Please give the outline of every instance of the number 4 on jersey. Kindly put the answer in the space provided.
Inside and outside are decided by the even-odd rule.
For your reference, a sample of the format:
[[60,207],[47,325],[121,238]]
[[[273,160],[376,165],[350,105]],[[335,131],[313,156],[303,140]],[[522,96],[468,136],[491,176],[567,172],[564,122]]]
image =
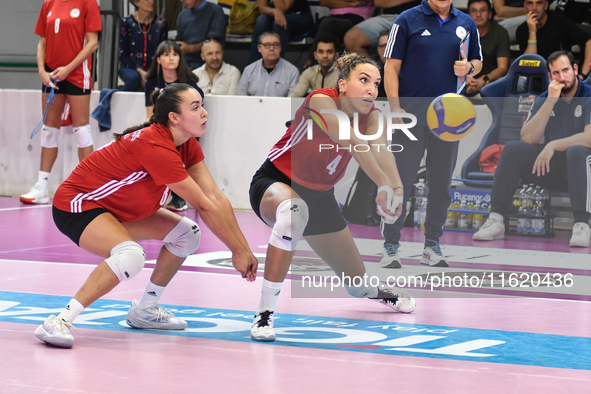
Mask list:
[[342,158],[342,155],[340,155],[336,157],[325,167],[329,170],[329,175],[333,175],[335,173],[336,169]]

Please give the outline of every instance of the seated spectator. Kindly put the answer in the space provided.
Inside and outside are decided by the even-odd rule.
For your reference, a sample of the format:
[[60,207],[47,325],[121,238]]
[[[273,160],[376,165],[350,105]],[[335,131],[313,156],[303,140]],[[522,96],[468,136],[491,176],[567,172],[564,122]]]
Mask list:
[[509,36],[506,30],[495,21],[491,20],[492,16],[492,11],[490,5],[489,0],[468,0],[468,12],[474,21],[478,29],[483,59],[483,66],[481,72],[474,76],[468,76],[466,84],[466,94],[471,95],[477,94],[483,86],[506,75],[509,67],[510,47],[510,43]]
[[206,63],[192,72],[198,77],[198,86],[204,91],[206,95],[234,95],[240,78],[240,71],[234,66],[223,62],[223,56],[224,54],[221,43],[215,38],[206,38],[203,42],[201,53],[202,59]]
[[176,40],[180,47],[190,68],[193,69],[200,67],[203,63],[201,56],[201,49],[203,42],[206,37],[215,38],[224,46],[226,33],[227,19],[222,10],[218,5],[204,0],[181,0],[186,9],[180,12],[177,18],[177,33]]
[[287,48],[288,40],[305,34],[314,30],[314,21],[311,14],[307,0],[256,0],[261,14],[257,19],[253,33],[248,63],[251,64],[262,57],[258,50],[259,36],[263,33],[269,31],[275,31],[279,35],[281,43],[281,51],[280,56],[283,57]]
[[493,5],[495,12],[495,20],[499,22],[500,25],[506,29],[509,34],[510,40],[510,44],[512,45],[517,43],[516,32],[517,28],[524,22],[526,21],[526,16],[527,12],[524,8],[524,0],[493,0]]
[[339,72],[335,65],[335,60],[337,56],[336,48],[338,47],[337,40],[334,36],[327,35],[325,36],[317,36],[314,45],[314,56],[318,64],[308,68],[303,72],[297,84],[290,97],[304,97],[310,92],[322,88],[336,88],[338,80]]
[[588,0],[558,0],[556,6],[555,13],[561,14],[587,33],[591,33],[591,2]]
[[247,66],[244,70],[236,91],[236,95],[258,96],[281,97],[288,97],[294,89],[299,77],[299,73],[296,67],[289,62],[280,57],[281,45],[279,33],[273,31],[269,31],[259,35],[259,40],[258,49],[262,56],[261,59]]
[[383,11],[382,15],[370,18],[357,24],[349,30],[347,32],[344,37],[344,42],[346,50],[350,52],[354,52],[370,57],[369,50],[372,47],[378,47],[378,42],[383,30],[389,30],[399,14],[406,10],[415,6],[420,5],[421,0],[375,0],[375,7],[382,7]]
[[580,81],[577,76],[578,68],[571,53],[566,51],[552,53],[546,62],[551,80],[547,91],[541,94],[536,100],[521,131],[521,141],[511,141],[507,143],[501,155],[494,178],[491,200],[491,213],[489,218],[473,236],[473,240],[486,241],[505,238],[504,216],[521,179],[525,183],[532,183],[553,190],[569,190],[575,223],[570,242],[570,247],[589,247],[591,243],[591,231],[589,227],[589,191],[591,187],[589,183],[589,162],[591,155],[591,86]]
[[569,51],[573,45],[578,45],[584,53],[584,59],[579,72],[580,76],[584,79],[589,75],[590,68],[589,63],[591,60],[591,36],[580,29],[572,22],[567,19],[564,16],[546,12],[549,4],[547,0],[525,0],[525,8],[528,12],[526,22],[519,26],[517,30],[517,38],[521,53],[536,53],[545,58],[554,52],[564,49]]
[[168,25],[164,18],[156,16],[154,9],[154,0],[130,0],[137,10],[134,13],[123,18],[120,24],[119,47],[119,56],[120,64],[119,75],[124,83],[121,91],[139,91],[145,86],[147,70],[151,67],[151,62],[157,47],[161,42],[167,39],[168,31]]
[[[145,85],[146,122],[150,121],[153,114],[154,105],[150,98],[154,90],[163,88],[173,83],[182,82],[194,87],[203,98],[204,96],[202,91],[197,85],[197,79],[185,61],[180,46],[173,41],[168,40],[161,43],[157,49],[151,66],[147,74],[147,79]],[[186,201],[175,193],[171,192],[171,200],[167,203],[166,208],[172,211],[185,211],[188,207]]]

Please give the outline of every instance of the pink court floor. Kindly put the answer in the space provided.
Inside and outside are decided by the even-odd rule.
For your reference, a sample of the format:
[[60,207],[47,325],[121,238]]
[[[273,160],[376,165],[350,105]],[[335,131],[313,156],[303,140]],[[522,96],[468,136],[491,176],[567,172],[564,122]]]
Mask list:
[[[92,305],[74,322],[76,343],[72,350],[49,347],[34,337],[33,331],[48,315],[59,313],[101,259],[78,248],[54,227],[50,206],[22,206],[16,198],[0,197],[0,393],[459,393],[591,393],[591,260],[588,249],[569,249],[570,232],[560,231],[552,238],[511,237],[488,243],[473,242],[469,233],[446,232],[441,240],[451,268],[433,268],[419,264],[423,239],[420,230],[404,229],[401,245],[403,269],[389,270],[378,267],[382,240],[377,227],[349,226],[367,267],[368,276],[384,281],[410,282],[413,277],[425,280],[422,286],[409,290],[417,299],[417,309],[411,314],[397,314],[374,301],[339,296],[339,289],[327,296],[326,288],[305,288],[306,278],[324,278],[332,275],[325,264],[313,255],[302,240],[277,306],[277,342],[260,344],[249,339],[249,330],[260,293],[262,265],[256,282],[248,283],[230,267],[228,249],[210,233],[192,209],[182,214],[198,221],[202,230],[201,247],[180,270],[163,295],[161,303],[189,322],[188,329],[177,333],[129,329],[124,316],[132,300],[140,297],[152,271],[160,242],[142,242],[149,261],[141,273]],[[254,252],[263,264],[270,231],[252,212],[236,211],[237,219]]]

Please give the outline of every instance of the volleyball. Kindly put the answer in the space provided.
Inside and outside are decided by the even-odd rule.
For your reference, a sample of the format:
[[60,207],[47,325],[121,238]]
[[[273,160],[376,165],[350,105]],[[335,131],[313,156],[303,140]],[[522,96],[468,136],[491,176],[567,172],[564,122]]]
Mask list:
[[447,93],[436,98],[432,101],[427,111],[427,120],[428,126],[433,134],[442,140],[452,142],[460,140],[469,134],[474,127],[476,118],[474,106],[466,97],[452,93]]

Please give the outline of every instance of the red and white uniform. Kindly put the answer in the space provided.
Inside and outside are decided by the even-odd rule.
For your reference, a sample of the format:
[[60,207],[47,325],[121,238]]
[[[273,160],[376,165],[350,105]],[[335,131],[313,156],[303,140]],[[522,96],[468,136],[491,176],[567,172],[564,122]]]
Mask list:
[[[311,97],[317,94],[323,94],[335,98],[339,97],[337,89],[331,88],[322,88],[309,93],[303,104],[297,111],[294,120],[281,140],[275,144],[268,156],[269,160],[273,163],[275,167],[297,184],[313,190],[324,191],[331,189],[344,175],[346,168],[351,156],[346,150],[341,149],[337,152],[337,143],[313,121],[313,139],[307,140],[307,128],[306,121],[312,118],[304,113],[310,113],[309,106]],[[360,133],[365,134],[368,119],[371,112],[378,109],[373,106],[367,115],[359,114],[358,127]],[[335,149],[324,149],[320,151],[320,144],[332,144]],[[340,100],[336,99],[337,109],[341,109]]]
[[170,131],[165,125],[153,124],[153,125],[125,135],[120,139],[94,152],[81,162],[67,179],[58,188],[53,201],[54,206],[63,211],[77,213],[96,208],[103,208],[110,212],[119,220],[123,222],[137,221],[149,217],[165,204],[170,192],[166,185],[182,181],[189,176],[186,169],[202,161],[204,157],[201,147],[194,137],[177,148]]
[[[78,55],[84,46],[87,32],[101,32],[101,22],[99,8],[96,0],[45,0],[38,18],[35,30],[36,34],[46,39],[45,63],[53,70],[68,64]],[[91,89],[92,84],[91,71],[91,56],[69,74],[66,80],[82,89]]]

